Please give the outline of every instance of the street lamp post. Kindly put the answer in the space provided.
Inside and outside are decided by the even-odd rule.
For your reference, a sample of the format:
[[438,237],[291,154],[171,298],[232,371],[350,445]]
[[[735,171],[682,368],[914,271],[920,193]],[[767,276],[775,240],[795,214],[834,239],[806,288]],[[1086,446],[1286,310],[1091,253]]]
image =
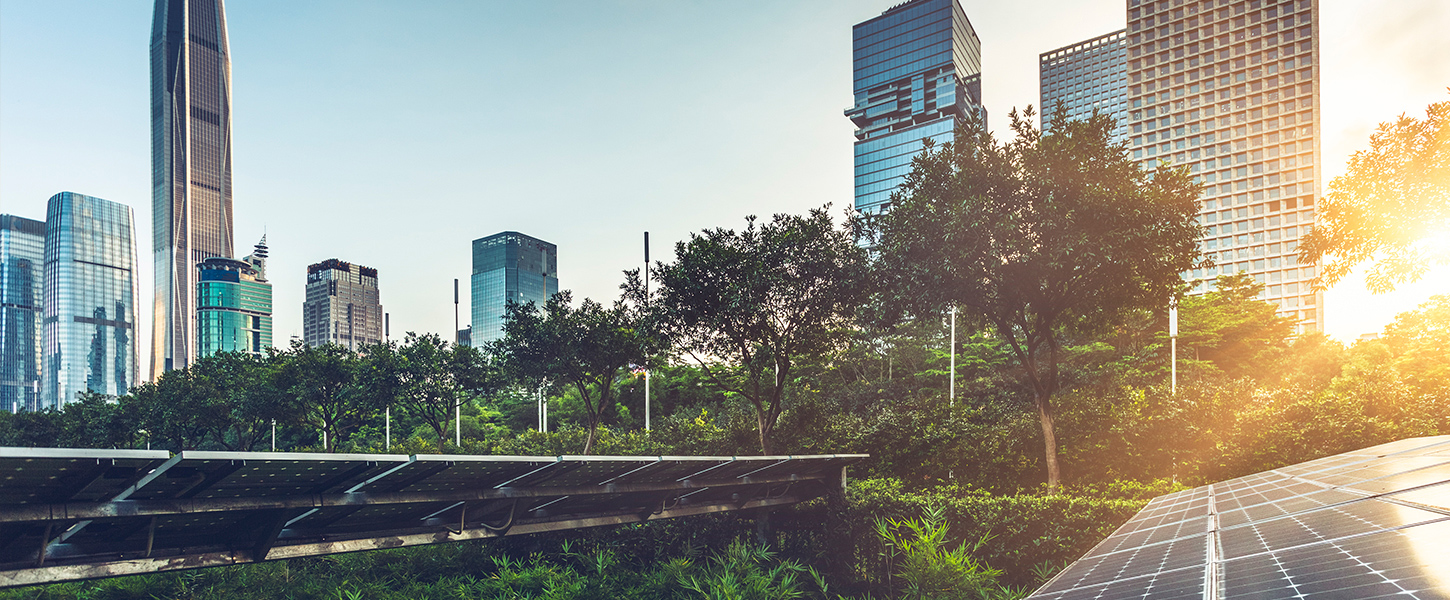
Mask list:
[[1172,394],[1176,395],[1177,380],[1176,357],[1176,341],[1178,334],[1178,315],[1177,298],[1170,299],[1169,316],[1169,328],[1171,351],[1171,388]]
[[955,360],[956,338],[956,321],[957,309],[954,304],[951,309],[950,317],[951,321],[950,330],[950,344],[949,405],[954,407],[955,389]]
[[[650,265],[649,250],[649,231],[644,232],[644,297],[643,304],[646,309],[648,308],[650,276],[649,269]],[[650,393],[651,373],[646,363],[645,372],[645,386],[644,393],[645,415],[645,427],[646,431],[651,430],[651,412]]]

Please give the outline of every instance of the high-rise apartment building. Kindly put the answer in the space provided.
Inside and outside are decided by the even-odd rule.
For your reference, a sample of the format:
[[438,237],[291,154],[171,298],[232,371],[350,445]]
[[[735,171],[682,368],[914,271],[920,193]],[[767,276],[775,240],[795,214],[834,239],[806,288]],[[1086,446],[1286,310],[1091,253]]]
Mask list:
[[223,0],[155,0],[151,41],[151,102],[153,185],[153,253],[155,272],[151,373],[154,378],[167,370],[186,367],[197,352],[195,344],[195,266],[209,257],[233,257],[230,63]]
[[922,152],[924,140],[951,142],[955,128],[963,119],[976,118],[985,123],[986,113],[981,101],[981,45],[958,0],[911,0],[885,11],[882,15],[853,26],[853,106],[844,113],[856,125],[854,153],[855,209],[869,215],[888,209],[890,196],[910,170],[912,158]]
[[42,358],[43,323],[42,290],[46,223],[12,215],[0,215],[0,411],[36,410],[38,404]]
[[136,251],[133,215],[130,206],[64,191],[50,198],[47,211],[43,277],[44,281],[43,363],[40,408],[57,408],[76,399],[77,393],[88,390],[109,395],[123,395],[138,382],[139,366],[136,339],[136,313],[139,294],[136,277]]
[[503,334],[503,320],[508,303],[532,303],[541,306],[558,291],[556,245],[533,237],[509,231],[474,240],[472,244],[471,309],[472,321],[470,339],[471,345],[480,345],[501,339]]
[[1214,260],[1216,266],[1183,274],[1196,294],[1213,290],[1213,279],[1220,274],[1247,273],[1266,286],[1263,299],[1277,305],[1281,314],[1296,319],[1300,332],[1324,329],[1324,295],[1309,288],[1316,266],[1297,263],[1298,240],[1313,226],[1320,178],[1318,0],[1128,0],[1128,92],[1132,156],[1150,170],[1162,165],[1187,166],[1204,185],[1199,221],[1208,229],[1200,248]]
[[356,351],[365,345],[383,342],[384,318],[380,301],[377,270],[335,259],[329,259],[309,266],[303,308],[303,330],[305,343],[310,346],[334,343]]
[[272,346],[272,288],[266,278],[265,265],[267,250],[264,239],[255,246],[255,252],[240,261],[219,257],[208,258],[198,265],[196,338],[199,358],[220,352],[246,352],[259,355]]
[[1040,116],[1044,131],[1048,129],[1059,100],[1062,104],[1068,120],[1086,120],[1096,112],[1114,118],[1117,124],[1115,142],[1127,139],[1128,126],[1127,67],[1127,35],[1124,29],[1040,54]]

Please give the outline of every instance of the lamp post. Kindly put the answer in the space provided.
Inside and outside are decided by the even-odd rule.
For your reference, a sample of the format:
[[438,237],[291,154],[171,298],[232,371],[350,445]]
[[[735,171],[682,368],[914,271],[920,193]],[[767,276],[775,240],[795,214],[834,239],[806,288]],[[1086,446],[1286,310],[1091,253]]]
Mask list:
[[1177,298],[1170,299],[1169,314],[1169,328],[1171,351],[1171,388],[1172,394],[1176,395],[1177,380],[1176,357],[1176,339],[1178,335],[1178,323]]
[[950,344],[949,405],[954,407],[955,389],[955,359],[956,337],[956,321],[957,309],[954,304],[951,309],[950,318]]
[[[648,308],[650,276],[649,269],[650,265],[649,250],[649,231],[644,232],[644,298],[643,302],[644,308]],[[644,393],[645,415],[645,427],[646,431],[651,431],[651,413],[650,392],[651,374],[647,364],[645,365],[645,386]]]

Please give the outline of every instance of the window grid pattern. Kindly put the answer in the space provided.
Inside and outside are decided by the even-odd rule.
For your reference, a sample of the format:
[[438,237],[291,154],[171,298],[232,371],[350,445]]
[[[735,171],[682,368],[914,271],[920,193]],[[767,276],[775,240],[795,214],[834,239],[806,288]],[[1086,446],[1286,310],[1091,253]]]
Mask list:
[[0,215],[0,409],[12,412],[38,409],[43,330],[42,288],[45,233],[45,223],[11,215]]
[[127,205],[64,191],[52,197],[48,203],[43,284],[44,327],[41,408],[57,408],[77,399],[77,394],[87,390],[108,395],[123,395],[138,382],[138,361],[135,337],[137,295],[134,227],[131,209]]
[[856,25],[853,30],[854,105],[844,113],[857,126],[855,154],[855,208],[869,215],[889,208],[890,194],[900,185],[913,157],[921,152],[924,141],[949,142],[956,125],[964,118],[987,119],[981,103],[980,75],[981,67],[980,42],[957,0],[913,0],[890,9],[878,17]]
[[555,244],[515,232],[504,232],[475,240],[472,245],[472,274],[470,282],[470,312],[472,327],[469,343],[476,346],[503,338],[503,321],[508,303],[533,303],[540,306],[559,291],[557,275],[557,248]]
[[153,310],[152,375],[188,365],[196,350],[194,341],[195,305],[195,265],[210,257],[233,257],[230,97],[230,61],[222,0],[159,0],[155,7],[151,42],[153,199],[153,255],[156,277]]
[[217,257],[203,261],[198,267],[197,302],[197,340],[199,356],[206,356],[220,352],[244,352],[260,355],[272,345],[272,287],[250,263]]
[[1060,100],[1063,104],[1068,120],[1086,120],[1096,112],[1112,117],[1117,125],[1114,141],[1121,142],[1127,138],[1128,125],[1127,96],[1127,38],[1124,29],[1049,52],[1040,55],[1040,117],[1045,131]]
[[355,350],[365,345],[382,343],[384,322],[376,269],[350,263],[335,258],[309,266],[303,310],[304,342],[310,346],[333,343]]
[[1309,287],[1317,267],[1297,262],[1298,240],[1313,227],[1320,179],[1318,0],[1128,0],[1128,99],[1132,157],[1151,170],[1163,165],[1189,168],[1203,188],[1199,221],[1207,230],[1199,245],[1214,265],[1183,273],[1194,295],[1210,292],[1219,274],[1247,273],[1266,286],[1261,298],[1278,306],[1279,314],[1296,320],[1298,332],[1324,330],[1324,294]]

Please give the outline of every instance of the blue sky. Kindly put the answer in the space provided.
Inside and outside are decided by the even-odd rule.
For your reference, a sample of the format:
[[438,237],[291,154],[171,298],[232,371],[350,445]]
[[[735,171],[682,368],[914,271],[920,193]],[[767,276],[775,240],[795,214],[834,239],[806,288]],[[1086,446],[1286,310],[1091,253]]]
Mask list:
[[[623,271],[641,262],[641,233],[650,230],[656,258],[668,258],[671,244],[704,227],[738,227],[746,214],[798,213],[830,201],[838,212],[851,205],[851,125],[841,113],[851,103],[850,28],[895,4],[894,0],[527,2],[419,2],[234,0],[227,6],[233,67],[235,224],[239,256],[266,230],[270,241],[277,344],[299,333],[305,265],[331,256],[376,267],[395,331],[448,331],[452,328],[451,279],[468,280],[470,240],[512,229],[558,243],[561,287],[598,299],[614,298]],[[66,189],[133,205],[139,223],[143,313],[150,303],[148,48],[150,1],[0,0],[0,211],[41,219],[47,197]],[[1332,178],[1377,123],[1445,98],[1450,79],[1450,10],[1436,0],[1322,0],[1325,162]],[[1010,107],[1037,103],[1037,54],[1119,28],[1125,23],[1122,0],[1045,0],[1029,3],[962,2],[984,45],[984,93],[994,129],[1004,130]],[[1370,297],[1352,280],[1331,291],[1327,304],[1330,333],[1349,341],[1437,292],[1450,292],[1450,272],[1441,269],[1429,281],[1390,296]]]

